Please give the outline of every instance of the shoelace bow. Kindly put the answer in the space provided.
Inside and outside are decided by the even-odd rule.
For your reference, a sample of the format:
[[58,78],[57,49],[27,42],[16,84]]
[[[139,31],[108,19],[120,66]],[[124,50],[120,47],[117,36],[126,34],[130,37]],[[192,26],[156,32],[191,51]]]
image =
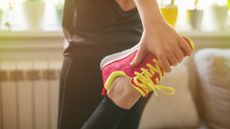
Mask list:
[[[155,66],[152,65],[148,63],[147,66],[148,69],[144,68],[141,68],[141,72],[137,72],[133,73],[137,76],[134,77],[134,83],[139,86],[140,86],[146,90],[144,91],[153,91],[156,96],[158,96],[157,90],[158,90],[165,94],[170,95],[174,95],[175,93],[175,89],[172,87],[170,87],[162,85],[158,85],[159,81],[162,79],[163,73],[162,73],[158,63],[154,58],[153,61],[155,64]],[[159,77],[156,77],[155,79],[156,85],[151,78],[156,75],[154,74],[159,74]]]

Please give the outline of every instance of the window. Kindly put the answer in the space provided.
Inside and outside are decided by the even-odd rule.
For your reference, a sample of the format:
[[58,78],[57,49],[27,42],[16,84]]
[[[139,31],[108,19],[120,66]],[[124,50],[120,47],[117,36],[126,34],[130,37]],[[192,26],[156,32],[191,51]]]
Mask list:
[[[36,11],[34,10],[30,11],[26,11],[25,7],[24,5],[26,0],[0,0],[0,10],[1,8],[4,12],[3,17],[0,23],[1,23],[0,29],[4,29],[2,30],[9,29],[9,27],[6,25],[10,25],[10,28],[10,29],[15,30],[21,30],[26,29],[29,27],[29,23],[32,18],[27,18],[34,15],[34,20],[35,18],[36,20],[35,15],[41,15],[41,14],[43,10],[43,18],[41,22],[42,22],[42,28],[46,30],[55,30],[60,29],[60,23],[61,17],[59,13],[61,11],[56,10],[55,6],[59,4],[59,5],[63,5],[64,4],[64,0],[42,0],[40,1],[44,1],[44,9],[40,11]],[[35,23],[33,24],[37,24],[39,23]],[[45,10],[45,14],[44,12]]]
[[[25,19],[26,15],[25,11],[23,9],[23,3],[27,0],[0,0],[0,9],[3,9],[5,13],[4,14],[4,18],[2,19],[2,23],[1,27],[4,28],[6,23],[9,22],[14,28],[15,29],[20,29],[18,30],[25,28],[28,24]],[[59,26],[60,29],[60,20],[61,22],[60,16],[58,18],[57,15],[60,15],[56,10],[55,12],[55,5],[59,4],[63,5],[64,4],[64,0],[41,0],[46,3],[46,7],[45,9],[46,13],[43,14],[45,14],[43,24],[44,22],[44,29],[48,29],[53,27],[56,28],[53,26]],[[187,20],[186,19],[186,10],[194,7],[194,0],[175,0],[175,4],[178,6],[179,12],[177,20],[177,28],[180,29],[185,30],[189,29]],[[212,4],[216,2],[216,3],[224,5],[226,5],[228,1],[230,4],[230,0],[204,0],[199,0],[198,7],[199,8],[205,10]],[[211,20],[208,14],[204,14],[206,15],[203,18],[203,24],[205,28],[210,28],[209,25]],[[170,3],[171,0],[158,0],[160,6],[161,5],[169,3]],[[13,7],[13,11],[9,9],[9,3],[12,3]],[[40,12],[36,12],[37,15]]]

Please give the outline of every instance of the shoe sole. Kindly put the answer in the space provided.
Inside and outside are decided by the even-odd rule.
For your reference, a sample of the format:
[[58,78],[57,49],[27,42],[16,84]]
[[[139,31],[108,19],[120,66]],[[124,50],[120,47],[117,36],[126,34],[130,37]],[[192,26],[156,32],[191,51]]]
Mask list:
[[138,49],[138,45],[135,45],[135,46],[129,49],[119,52],[113,54],[105,57],[106,58],[103,58],[100,64],[100,68],[103,69],[104,67],[105,66],[115,61],[115,60],[119,60],[124,58],[128,56],[134,52]]

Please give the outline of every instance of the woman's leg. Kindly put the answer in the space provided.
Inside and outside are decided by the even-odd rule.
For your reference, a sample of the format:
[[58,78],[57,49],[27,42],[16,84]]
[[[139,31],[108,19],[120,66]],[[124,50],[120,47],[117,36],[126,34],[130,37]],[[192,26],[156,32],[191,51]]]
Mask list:
[[[96,57],[70,57],[66,56],[63,63],[60,81],[59,109],[58,122],[58,129],[80,129],[83,125],[83,124],[89,117],[97,107],[102,98],[100,93],[103,85],[101,75],[101,71],[99,65],[102,58],[106,55],[112,54],[112,53],[126,49],[131,47],[132,45],[127,46],[111,47],[104,50],[109,50],[105,52],[102,51],[104,56]],[[134,111],[132,107],[132,115],[139,116],[135,118],[139,118],[140,114],[140,110],[135,110]],[[127,121],[132,120],[133,122],[133,119],[127,119]],[[138,123],[140,121],[134,121]]]
[[138,101],[141,96],[139,92],[131,86],[130,81],[128,78],[124,77],[117,77],[111,86],[111,87],[107,94],[100,104],[81,129],[114,129],[121,119],[134,104]]
[[121,108],[114,103],[108,96],[105,96],[94,112],[85,123],[83,127],[80,129],[115,129],[116,126],[124,115],[126,114],[128,110]]
[[130,80],[125,77],[117,77],[112,84],[110,89],[105,97],[94,112],[87,121],[81,129],[118,129],[116,128],[125,129],[134,129],[138,128],[139,123],[140,119],[144,106],[149,98],[142,98],[140,99],[141,96],[139,92],[131,86],[130,81]]
[[140,98],[137,102],[124,116],[118,124],[116,129],[138,129],[141,118],[142,113],[151,95],[149,97],[145,98]]
[[100,73],[99,63],[101,59],[100,58],[86,57],[69,57],[65,56],[63,64],[61,74],[60,84],[59,107],[58,129],[80,129],[83,125],[84,123],[93,112],[101,100],[102,98],[100,94],[101,89],[102,85],[102,79]]

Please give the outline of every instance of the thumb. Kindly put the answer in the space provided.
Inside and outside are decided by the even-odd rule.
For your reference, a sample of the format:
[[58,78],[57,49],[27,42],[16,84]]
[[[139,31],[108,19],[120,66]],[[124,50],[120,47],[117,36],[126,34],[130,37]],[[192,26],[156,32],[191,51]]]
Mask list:
[[140,47],[136,55],[133,60],[130,64],[130,65],[135,66],[139,65],[145,56],[145,51],[143,47]]

